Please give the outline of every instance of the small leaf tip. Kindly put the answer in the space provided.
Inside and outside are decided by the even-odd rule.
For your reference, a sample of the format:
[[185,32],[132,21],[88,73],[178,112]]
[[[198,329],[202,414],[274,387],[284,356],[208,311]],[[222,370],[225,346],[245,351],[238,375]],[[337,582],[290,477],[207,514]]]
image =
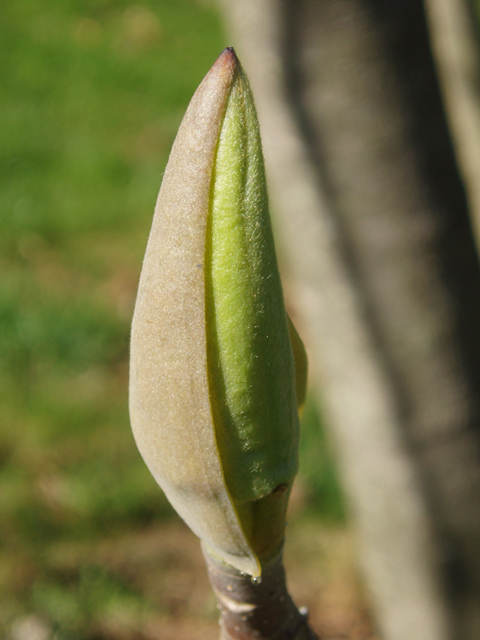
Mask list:
[[218,59],[228,64],[235,66],[238,64],[238,58],[236,54],[235,49],[232,47],[228,47],[223,50]]
[[218,77],[218,73],[222,77],[228,78],[228,82],[230,82],[235,72],[239,66],[239,62],[233,47],[226,47],[217,58],[208,75],[212,74]]

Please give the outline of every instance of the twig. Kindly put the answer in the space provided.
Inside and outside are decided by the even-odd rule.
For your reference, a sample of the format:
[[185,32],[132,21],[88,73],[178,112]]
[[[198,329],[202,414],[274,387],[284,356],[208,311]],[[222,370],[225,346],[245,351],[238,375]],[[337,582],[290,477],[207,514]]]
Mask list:
[[287,590],[283,562],[281,554],[262,567],[262,577],[257,579],[241,572],[213,557],[204,546],[203,550],[207,565],[210,581],[216,596],[221,616],[220,621],[221,631],[220,640],[318,640],[318,636],[309,628],[307,612],[299,611],[293,602]]

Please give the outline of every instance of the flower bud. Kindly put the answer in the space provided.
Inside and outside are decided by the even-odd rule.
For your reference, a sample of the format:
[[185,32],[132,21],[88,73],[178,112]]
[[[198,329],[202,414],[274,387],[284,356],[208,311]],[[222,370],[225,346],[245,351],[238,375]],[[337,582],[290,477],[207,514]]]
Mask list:
[[297,400],[303,400],[306,378],[306,359],[303,346],[285,311],[270,222],[262,151],[256,112],[248,82],[232,48],[224,50],[193,96],[175,140],[161,187],[141,275],[132,328],[130,390],[130,415],[136,442],[150,470],[178,513],[214,554],[237,569],[258,577],[262,561],[277,553],[283,541],[287,496],[298,467],[299,426]]

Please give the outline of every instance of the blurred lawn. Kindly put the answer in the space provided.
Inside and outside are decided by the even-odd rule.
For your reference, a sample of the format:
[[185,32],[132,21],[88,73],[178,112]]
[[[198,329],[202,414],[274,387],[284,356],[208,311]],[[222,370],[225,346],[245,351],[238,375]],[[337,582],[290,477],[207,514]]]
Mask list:
[[[0,588],[0,637],[7,637],[12,621],[36,612],[55,630],[55,640],[98,638],[91,630],[91,622],[103,609],[115,606],[142,612],[149,605],[140,589],[133,588],[129,579],[84,562],[61,564],[57,555],[66,547],[73,558],[77,547],[93,546],[106,537],[120,537],[170,517],[172,512],[143,465],[132,440],[127,413],[127,371],[129,326],[140,268],[160,179],[174,135],[193,91],[226,43],[214,5],[206,0],[155,0],[134,4],[119,0],[17,0],[4,4],[0,13],[0,221]],[[314,405],[308,404],[301,452],[304,460],[301,485],[306,510],[337,521],[343,517],[341,499]]]

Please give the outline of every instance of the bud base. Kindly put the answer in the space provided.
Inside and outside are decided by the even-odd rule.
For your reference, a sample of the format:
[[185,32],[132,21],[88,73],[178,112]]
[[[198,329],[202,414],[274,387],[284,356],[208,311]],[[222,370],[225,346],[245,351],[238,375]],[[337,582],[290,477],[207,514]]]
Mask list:
[[221,632],[220,640],[318,640],[317,636],[309,627],[307,617],[298,610],[287,591],[284,568],[281,554],[266,564],[262,566],[262,577],[257,579],[242,573],[211,555],[207,549],[203,547],[210,581],[216,595],[221,616],[220,620]]

